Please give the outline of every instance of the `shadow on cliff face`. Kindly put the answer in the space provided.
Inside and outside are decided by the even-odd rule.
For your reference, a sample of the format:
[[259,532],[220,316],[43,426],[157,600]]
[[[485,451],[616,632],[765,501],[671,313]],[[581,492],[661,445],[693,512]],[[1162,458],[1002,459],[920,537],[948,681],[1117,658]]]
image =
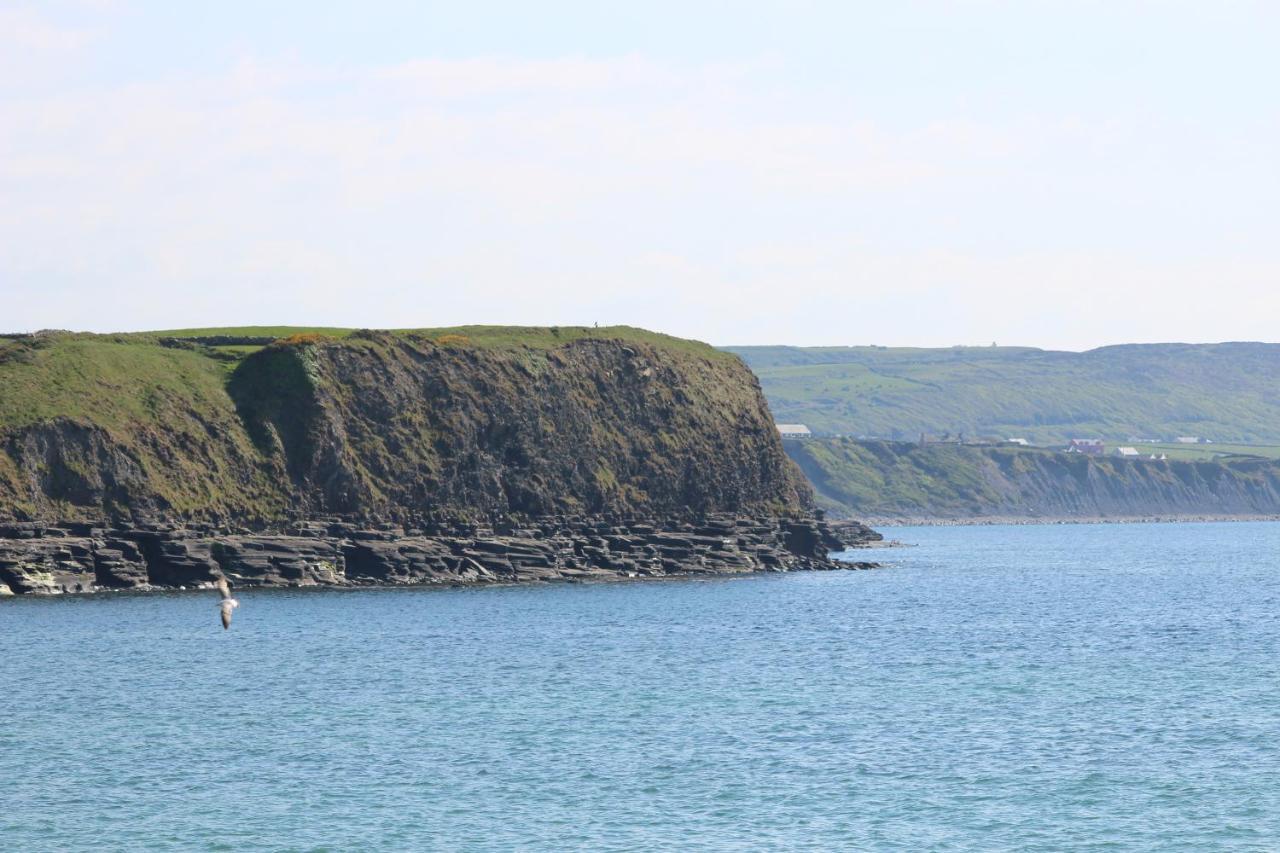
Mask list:
[[316,405],[313,347],[274,344],[242,360],[233,373],[228,384],[228,391],[252,440],[259,451],[268,456],[279,454],[292,462],[291,473],[301,473],[300,465],[312,452],[308,424],[313,418]]

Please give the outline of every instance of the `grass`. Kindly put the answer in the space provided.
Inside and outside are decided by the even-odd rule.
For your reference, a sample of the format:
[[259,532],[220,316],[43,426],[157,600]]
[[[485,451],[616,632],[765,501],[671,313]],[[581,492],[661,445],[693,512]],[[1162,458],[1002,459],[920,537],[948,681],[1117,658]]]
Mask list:
[[264,345],[219,345],[212,347],[215,351],[229,354],[238,357],[242,357],[262,349]]
[[[168,347],[127,337],[68,334],[0,344],[0,438],[26,428],[53,430],[37,441],[58,444],[57,422],[68,422],[102,436],[102,456],[73,442],[61,445],[62,464],[71,470],[81,465],[86,480],[106,466],[131,471],[134,481],[149,483],[154,497],[178,512],[205,510],[216,515],[234,508],[266,516],[279,512],[281,504],[261,459],[249,440],[227,391],[228,365],[197,350]],[[0,466],[0,494],[16,495],[25,491],[11,459],[2,453],[7,462]]]
[[331,327],[258,326],[244,327],[213,327],[151,331],[132,334],[150,337],[169,337],[194,339],[216,337],[248,337],[277,339],[303,333],[320,334],[336,338],[348,337],[356,329]]
[[396,334],[407,334],[439,340],[447,336],[465,338],[465,344],[485,348],[503,348],[526,347],[537,349],[549,349],[579,340],[604,340],[642,343],[719,360],[733,358],[729,354],[701,342],[676,337],[628,326],[587,327],[582,326],[531,327],[511,326],[468,325],[452,327],[394,330]]
[[839,515],[876,518],[1081,517],[1171,515],[1271,515],[1280,510],[1280,467],[1275,457],[1243,459],[1237,456],[1218,460],[1170,457],[1168,461],[1083,456],[1046,449],[871,441],[838,438],[785,442],[787,451],[814,484],[820,504]]
[[[525,347],[544,350],[581,340],[606,340],[642,343],[698,355],[715,360],[733,358],[730,354],[701,342],[689,340],[628,326],[589,327],[583,326],[538,327],[534,326],[463,325],[463,326],[385,330],[393,334],[426,338],[450,345],[494,349]],[[243,327],[215,327],[167,330],[131,334],[135,337],[153,339],[169,337],[199,342],[204,339],[243,338],[261,341],[253,343],[218,344],[215,349],[241,357],[256,351],[266,342],[302,334],[313,334],[341,340],[357,334],[358,329],[333,327],[247,326]]]
[[1108,347],[1083,353],[1059,352],[1013,347],[968,347],[937,349],[861,347],[730,347],[756,371],[778,421],[805,423],[818,433],[914,440],[920,433],[1022,438],[1047,447],[1078,437],[1199,435],[1230,445],[1280,445],[1280,391],[1273,378],[1280,374],[1280,344],[1231,343],[1202,345],[1139,345]]
[[[215,403],[225,405],[229,363],[208,357],[208,351],[243,357],[263,348],[257,344],[233,344],[183,349],[158,345],[161,338],[199,339],[233,337],[285,338],[297,334],[316,334],[341,340],[356,334],[357,329],[252,326],[188,329],[114,335],[67,333],[36,339],[0,340],[0,428],[17,427],[58,417],[87,418],[107,427],[144,422],[157,414],[166,399],[184,399],[202,408]],[[529,348],[544,350],[581,340],[610,340],[643,343],[721,361],[734,358],[705,344],[629,327],[547,327],[463,326],[442,328],[395,330],[392,334],[411,335],[454,346],[493,349]]]
[[69,336],[35,348],[15,347],[9,358],[0,358],[0,427],[21,426],[59,417],[88,419],[107,427],[120,427],[153,419],[169,400],[188,400],[203,407],[215,406],[225,399],[225,369],[222,364],[197,352],[124,342],[112,337]]
[[1144,455],[1157,454],[1165,454],[1171,459],[1196,460],[1210,460],[1226,457],[1249,457],[1269,459],[1280,459],[1280,445],[1234,444],[1218,444],[1148,443],[1132,444],[1125,442],[1117,446],[1132,446]]

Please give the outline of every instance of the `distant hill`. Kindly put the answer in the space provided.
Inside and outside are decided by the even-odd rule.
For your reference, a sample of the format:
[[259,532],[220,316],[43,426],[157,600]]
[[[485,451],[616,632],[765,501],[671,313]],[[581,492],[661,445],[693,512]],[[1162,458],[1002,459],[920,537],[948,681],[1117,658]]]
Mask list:
[[1212,461],[1131,459],[1087,456],[1036,448],[994,447],[820,438],[785,442],[786,449],[815,487],[820,505],[836,516],[883,522],[887,520],[1066,519],[1280,516],[1280,461],[1260,458]]
[[1110,346],[1080,353],[1017,347],[961,347],[942,349],[863,347],[726,347],[745,360],[759,378],[777,421],[805,423],[817,433],[913,440],[922,433],[1025,438],[1036,444],[1058,444],[1074,437],[1102,437],[1114,442],[1134,436],[1160,438],[1198,436],[1229,444],[1280,444],[1280,344],[1224,343],[1199,345],[1166,344]]

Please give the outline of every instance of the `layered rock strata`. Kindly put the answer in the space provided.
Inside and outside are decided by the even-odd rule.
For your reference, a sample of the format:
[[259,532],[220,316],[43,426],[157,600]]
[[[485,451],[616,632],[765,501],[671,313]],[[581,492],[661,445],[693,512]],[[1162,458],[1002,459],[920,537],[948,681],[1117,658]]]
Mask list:
[[847,531],[842,542],[823,521],[745,517],[713,517],[661,523],[558,518],[524,526],[481,527],[465,523],[408,529],[387,523],[367,527],[340,521],[311,521],[276,532],[244,532],[207,526],[59,524],[20,523],[0,526],[0,594],[43,594],[200,587],[225,577],[238,587],[274,587],[445,584],[450,585],[668,577],[873,567],[871,563],[833,561],[828,554],[849,544]]

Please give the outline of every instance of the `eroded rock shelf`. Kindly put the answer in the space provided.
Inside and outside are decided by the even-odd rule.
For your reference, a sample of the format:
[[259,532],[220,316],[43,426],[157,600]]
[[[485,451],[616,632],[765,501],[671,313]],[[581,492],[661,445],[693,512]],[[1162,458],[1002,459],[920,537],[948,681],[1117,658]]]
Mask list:
[[555,518],[526,526],[483,527],[469,524],[436,525],[429,529],[405,528],[388,523],[366,526],[339,521],[307,521],[278,531],[246,532],[206,526],[130,525],[112,527],[85,522],[57,524],[21,523],[0,526],[0,594],[56,594],[119,590],[148,590],[200,587],[225,577],[238,587],[272,587],[446,584],[450,585],[595,580],[863,568],[874,563],[834,561],[828,555],[858,541],[858,534],[845,528],[837,533],[821,520],[723,517],[658,523]]

